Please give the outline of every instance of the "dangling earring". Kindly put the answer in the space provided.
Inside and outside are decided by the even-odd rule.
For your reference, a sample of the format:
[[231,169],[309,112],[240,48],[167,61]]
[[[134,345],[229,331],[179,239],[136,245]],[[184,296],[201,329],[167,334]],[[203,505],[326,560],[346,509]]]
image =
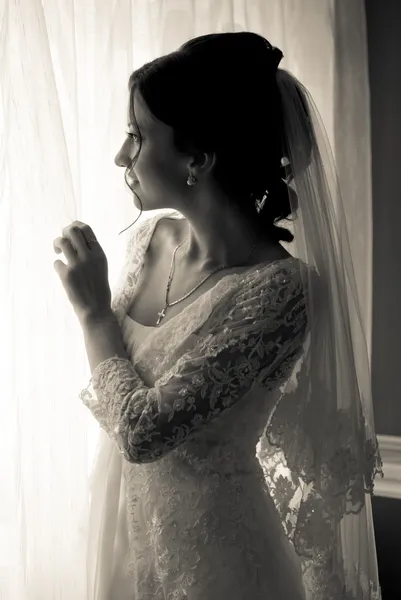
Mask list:
[[196,185],[197,181],[197,179],[191,174],[189,174],[187,182],[187,185],[190,186]]

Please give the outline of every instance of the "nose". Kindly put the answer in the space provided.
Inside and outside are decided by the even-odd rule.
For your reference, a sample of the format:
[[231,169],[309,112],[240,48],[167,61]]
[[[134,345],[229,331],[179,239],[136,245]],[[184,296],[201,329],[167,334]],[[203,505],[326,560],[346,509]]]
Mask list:
[[125,155],[122,149],[116,154],[114,161],[116,166],[121,167],[128,167],[130,161],[126,154]]
[[115,157],[114,161],[116,166],[123,167],[127,168],[130,164],[133,158],[130,153],[129,150],[130,148],[128,143],[124,142],[119,151]]

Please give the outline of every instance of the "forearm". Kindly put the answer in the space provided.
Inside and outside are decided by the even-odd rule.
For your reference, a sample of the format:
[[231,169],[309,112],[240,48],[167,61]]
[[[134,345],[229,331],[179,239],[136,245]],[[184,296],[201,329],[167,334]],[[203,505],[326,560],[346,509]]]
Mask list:
[[117,357],[129,360],[129,357],[125,349],[120,326],[113,312],[101,318],[88,317],[80,321],[83,333],[87,354],[92,376],[97,366],[104,361],[110,358]]
[[[99,424],[118,445],[120,453],[124,455],[125,459],[132,462],[137,460],[130,451],[128,440],[136,421],[141,418],[142,410],[146,407],[149,390],[136,372],[125,350],[119,325],[117,319],[107,315],[106,319],[86,319],[80,322],[84,336],[88,359],[92,373],[91,385],[80,393],[80,397],[83,402],[92,413]],[[136,438],[133,434],[131,444]],[[102,363],[106,364],[99,368]]]

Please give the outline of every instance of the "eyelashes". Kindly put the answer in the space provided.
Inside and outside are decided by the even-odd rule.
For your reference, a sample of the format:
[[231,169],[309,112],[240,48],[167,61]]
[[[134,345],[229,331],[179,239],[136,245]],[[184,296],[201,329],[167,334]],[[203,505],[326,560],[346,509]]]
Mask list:
[[129,138],[134,139],[134,135],[137,139],[138,138],[137,140],[133,140],[137,142],[139,141],[139,136],[136,134],[131,133],[129,132],[125,132],[126,134]]

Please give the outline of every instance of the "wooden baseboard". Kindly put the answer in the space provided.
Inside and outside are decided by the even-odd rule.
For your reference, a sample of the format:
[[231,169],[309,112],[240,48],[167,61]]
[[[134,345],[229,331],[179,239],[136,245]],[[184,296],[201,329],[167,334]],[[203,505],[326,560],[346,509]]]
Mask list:
[[378,442],[383,464],[383,469],[384,477],[377,476],[374,483],[374,496],[379,496],[389,498],[401,499],[401,437],[386,435],[377,435]]

